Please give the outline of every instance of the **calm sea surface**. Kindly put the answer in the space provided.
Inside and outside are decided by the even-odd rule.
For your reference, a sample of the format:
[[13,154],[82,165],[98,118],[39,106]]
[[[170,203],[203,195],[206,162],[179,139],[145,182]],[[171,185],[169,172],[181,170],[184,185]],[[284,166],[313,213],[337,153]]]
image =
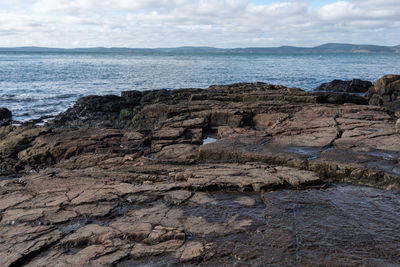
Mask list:
[[400,73],[400,54],[168,54],[154,53],[132,54],[106,53],[14,53],[0,53],[0,107],[6,107],[13,111],[15,120],[25,120],[40,117],[44,115],[54,115],[70,107],[77,98],[88,95],[120,94],[121,91],[134,89],[138,90],[186,88],[206,88],[213,84],[226,84],[238,82],[252,82],[259,81],[311,90],[320,84],[335,79],[348,79],[359,78],[365,80],[373,81],[386,74]]

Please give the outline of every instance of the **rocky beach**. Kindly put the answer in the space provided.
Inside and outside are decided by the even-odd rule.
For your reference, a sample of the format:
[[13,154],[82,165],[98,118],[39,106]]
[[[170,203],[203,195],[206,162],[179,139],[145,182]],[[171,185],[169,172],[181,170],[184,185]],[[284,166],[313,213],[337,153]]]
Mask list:
[[358,80],[348,81],[337,80],[321,85],[315,92],[264,83],[245,83],[176,90],[126,91],[119,96],[112,95],[83,97],[71,108],[45,123],[37,124],[40,120],[15,124],[6,106],[0,110],[0,266],[283,266],[400,266],[400,162],[400,75],[387,75],[372,83]]

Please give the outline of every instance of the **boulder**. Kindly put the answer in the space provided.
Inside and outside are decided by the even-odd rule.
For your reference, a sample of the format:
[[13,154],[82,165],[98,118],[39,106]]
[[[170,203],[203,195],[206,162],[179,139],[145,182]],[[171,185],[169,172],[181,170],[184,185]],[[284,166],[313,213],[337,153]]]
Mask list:
[[385,95],[391,95],[396,92],[398,93],[396,94],[400,93],[400,75],[387,75],[382,77],[375,82],[374,89],[376,93],[382,96]]
[[363,81],[359,79],[354,79],[350,81],[336,80],[334,80],[330,82],[322,84],[313,90],[318,91],[337,92],[358,93],[363,93],[367,92],[369,88],[374,85],[371,82],[367,81]]
[[0,108],[0,126],[8,124],[12,117],[12,112],[6,108]]
[[390,110],[394,112],[400,110],[400,75],[387,75],[382,77],[376,81],[373,88],[370,88],[366,94],[366,98],[368,99],[370,105],[383,106]]
[[369,100],[369,104],[372,105],[379,106],[383,105],[383,100],[381,96],[377,94],[373,94]]
[[396,132],[400,134],[400,119],[398,119],[396,123]]

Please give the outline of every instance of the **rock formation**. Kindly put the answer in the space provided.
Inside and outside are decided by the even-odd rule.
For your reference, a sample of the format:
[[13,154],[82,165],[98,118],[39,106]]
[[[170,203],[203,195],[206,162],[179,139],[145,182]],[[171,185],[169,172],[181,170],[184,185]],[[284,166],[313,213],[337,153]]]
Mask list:
[[386,75],[377,80],[372,88],[367,92],[366,96],[369,102],[369,104],[379,106],[383,106],[394,112],[400,111],[400,75]]
[[12,112],[6,108],[0,108],[0,126],[7,125],[11,120],[12,116]]
[[[304,265],[399,265],[400,233],[397,228],[400,222],[399,196],[396,190],[400,190],[400,136],[396,131],[396,117],[380,106],[368,106],[362,97],[335,92],[305,92],[299,89],[260,83],[242,83],[223,86],[212,86],[207,89],[136,91],[123,92],[121,96],[86,97],[78,101],[75,106],[44,126],[0,127],[0,203],[0,266],[90,265],[94,266],[167,265],[197,266]],[[203,142],[207,138],[216,142]]]
[[350,81],[336,80],[334,80],[330,82],[322,84],[313,90],[317,91],[336,92],[358,93],[363,93],[367,92],[369,88],[374,85],[371,82],[367,81],[363,81],[359,79],[354,79]]

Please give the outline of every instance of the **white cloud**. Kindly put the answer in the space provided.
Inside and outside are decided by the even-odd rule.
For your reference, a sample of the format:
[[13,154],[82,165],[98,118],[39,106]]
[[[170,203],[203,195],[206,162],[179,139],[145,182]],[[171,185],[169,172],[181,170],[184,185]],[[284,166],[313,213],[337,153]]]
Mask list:
[[268,4],[257,4],[249,0],[138,0],[132,1],[120,0],[37,0],[30,6],[26,0],[18,0],[18,6],[25,6],[25,9],[17,8],[0,12],[0,46],[16,46],[28,43],[36,45],[65,47],[90,46],[160,47],[165,46],[196,45],[208,45],[224,47],[295,45],[311,46],[327,42],[376,43],[389,44],[400,44],[400,0],[355,0],[339,1],[327,4],[317,9],[312,8],[307,1],[278,1]]

